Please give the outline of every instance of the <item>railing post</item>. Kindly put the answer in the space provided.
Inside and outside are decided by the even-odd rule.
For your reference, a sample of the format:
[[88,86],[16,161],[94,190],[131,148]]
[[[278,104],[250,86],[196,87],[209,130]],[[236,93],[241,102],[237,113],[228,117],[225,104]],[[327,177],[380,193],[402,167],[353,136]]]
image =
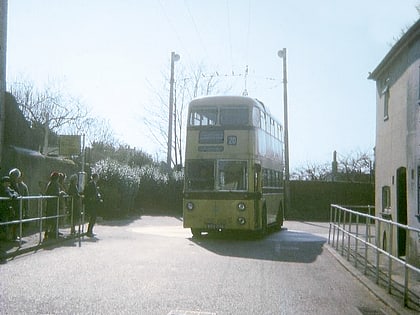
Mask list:
[[43,222],[43,198],[41,197],[38,201],[38,209],[39,227],[39,244],[43,243],[42,242],[42,238]]
[[58,238],[59,234],[59,218],[60,208],[59,197],[56,197],[57,201],[57,205],[56,218],[56,228],[55,230],[56,234],[56,238]]
[[332,215],[333,207],[334,206],[330,205],[330,212],[329,227],[328,241],[328,245],[330,245],[331,230],[332,222]]
[[[376,239],[375,243],[376,245],[375,249],[376,253],[376,283],[379,284],[379,275],[380,257],[380,251],[377,249],[380,248],[380,247],[378,234],[380,233],[381,221],[378,221],[377,227],[376,230]],[[370,221],[370,218],[369,219]]]
[[390,237],[389,235],[389,240],[387,240],[387,247],[389,248],[388,253],[389,257],[388,266],[388,292],[391,293],[392,287],[392,253],[393,235],[393,228],[391,224],[387,222],[387,226],[389,231]]
[[[407,306],[408,304],[408,295],[409,277],[409,271],[407,261],[407,257],[404,262],[404,306]],[[406,240],[410,240],[410,229],[406,227],[403,228],[406,230]],[[406,255],[408,256],[410,252],[410,248],[409,247],[410,241],[406,241]]]
[[341,255],[343,255],[344,251],[345,232],[346,224],[346,218],[347,212],[345,211],[343,211],[343,219],[342,232],[341,251]]
[[347,235],[348,239],[348,244],[347,248],[348,246],[347,253],[347,259],[349,262],[350,258],[350,237],[352,229],[352,213],[349,213],[349,222],[348,237]]
[[358,257],[358,246],[359,230],[359,214],[357,214],[356,217],[356,235],[355,252],[355,267],[357,267]]
[[337,217],[337,208],[338,207],[334,206],[334,217],[333,224],[334,222],[333,227],[333,237],[331,246],[334,247],[335,243],[335,238]]
[[22,245],[22,238],[23,234],[22,221],[22,197],[20,197],[19,200],[19,249]]
[[408,270],[407,263],[405,260],[404,267],[404,298],[403,302],[405,307],[408,306],[408,279],[409,275]]
[[368,256],[367,258],[368,252],[368,242],[369,238],[368,233],[369,235],[369,230],[368,223],[369,225],[368,218],[366,218],[365,223],[365,253],[364,257],[365,261],[365,268],[364,272],[365,276],[367,274],[368,262]]
[[337,228],[337,237],[336,246],[336,250],[338,250],[339,246],[339,238],[341,226],[341,214],[342,210],[340,209],[338,209],[338,213]]

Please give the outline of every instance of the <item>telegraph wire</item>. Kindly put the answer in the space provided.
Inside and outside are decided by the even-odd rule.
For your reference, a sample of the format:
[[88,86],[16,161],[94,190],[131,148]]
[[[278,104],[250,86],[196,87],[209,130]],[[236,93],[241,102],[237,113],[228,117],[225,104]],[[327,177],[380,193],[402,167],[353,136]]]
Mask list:
[[187,9],[188,14],[191,20],[198,38],[203,50],[206,55],[207,59],[210,59],[208,54],[208,50],[207,50],[203,40],[202,39],[201,33],[200,33],[194,18],[192,14],[189,6],[187,2],[187,0],[184,0],[184,3]]
[[246,54],[246,62],[248,65],[249,61],[249,47],[250,37],[251,19],[251,0],[249,0],[248,3],[248,23],[246,39],[246,48],[245,46]]
[[232,70],[233,73],[233,65],[234,67],[233,60],[232,48],[231,31],[230,15],[229,0],[226,0],[227,15],[228,33],[228,42],[229,46],[230,58]]
[[175,26],[172,22],[169,16],[166,11],[165,7],[161,0],[158,1],[158,2],[162,10],[171,30],[175,33],[176,37],[180,44],[183,48],[184,49],[182,53],[185,54],[191,59],[191,56],[186,48],[187,46],[185,45],[177,31]]

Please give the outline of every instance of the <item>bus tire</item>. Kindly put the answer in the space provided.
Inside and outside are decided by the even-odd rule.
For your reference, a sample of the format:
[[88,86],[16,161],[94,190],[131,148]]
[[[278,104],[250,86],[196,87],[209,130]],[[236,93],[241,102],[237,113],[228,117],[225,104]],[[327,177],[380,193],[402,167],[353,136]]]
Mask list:
[[283,225],[284,217],[283,203],[281,202],[279,206],[278,212],[277,215],[275,229],[278,231],[280,231]]
[[194,237],[198,238],[201,237],[202,230],[200,229],[195,228],[191,228],[191,232],[193,236]]
[[262,213],[261,222],[261,230],[259,231],[259,235],[260,237],[264,237],[267,233],[267,228],[268,230],[267,223],[267,210],[265,205],[264,205]]

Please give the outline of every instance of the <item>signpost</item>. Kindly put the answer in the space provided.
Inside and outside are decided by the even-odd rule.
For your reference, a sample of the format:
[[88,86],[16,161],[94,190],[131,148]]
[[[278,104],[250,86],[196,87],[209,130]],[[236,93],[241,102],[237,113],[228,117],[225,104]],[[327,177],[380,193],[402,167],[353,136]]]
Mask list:
[[59,155],[65,156],[80,155],[81,151],[81,136],[79,135],[60,135],[59,138]]

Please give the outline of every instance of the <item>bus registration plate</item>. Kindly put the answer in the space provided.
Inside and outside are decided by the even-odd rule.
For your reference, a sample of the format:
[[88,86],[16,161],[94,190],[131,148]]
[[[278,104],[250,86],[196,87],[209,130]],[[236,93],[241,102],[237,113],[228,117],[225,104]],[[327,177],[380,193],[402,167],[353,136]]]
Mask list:
[[223,224],[207,223],[207,229],[211,230],[215,230],[224,229],[224,224]]

